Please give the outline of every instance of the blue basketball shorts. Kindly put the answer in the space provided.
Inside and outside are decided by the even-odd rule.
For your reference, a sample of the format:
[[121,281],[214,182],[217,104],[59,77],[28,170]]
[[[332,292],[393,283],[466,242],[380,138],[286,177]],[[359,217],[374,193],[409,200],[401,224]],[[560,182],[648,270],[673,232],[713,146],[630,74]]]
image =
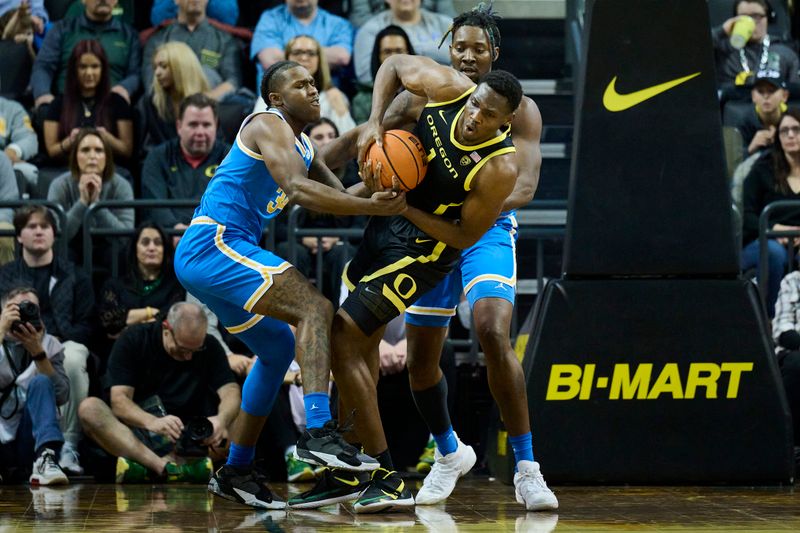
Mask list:
[[460,295],[464,292],[472,309],[478,300],[485,298],[500,298],[505,299],[513,304],[515,299],[516,273],[516,255],[517,223],[513,213],[499,217],[493,226],[472,246],[464,250],[456,268],[434,288],[423,295],[412,305],[407,308],[405,316],[406,323],[418,326],[447,327],[460,300]]
[[228,331],[234,334],[242,333],[259,324],[258,330],[279,330],[288,329],[288,324],[252,312],[253,308],[273,284],[273,277],[291,268],[291,264],[287,261],[253,243],[250,236],[227,228],[208,217],[201,216],[195,218],[179,242],[174,261],[176,275],[183,286],[211,309]]

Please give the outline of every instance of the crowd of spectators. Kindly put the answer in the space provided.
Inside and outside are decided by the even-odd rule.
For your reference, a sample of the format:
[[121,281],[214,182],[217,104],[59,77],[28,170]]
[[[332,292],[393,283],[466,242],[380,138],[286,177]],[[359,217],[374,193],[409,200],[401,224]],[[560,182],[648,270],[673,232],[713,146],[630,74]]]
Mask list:
[[[4,417],[0,424],[0,475],[43,484],[67,482],[67,476],[84,474],[86,453],[93,458],[90,474],[122,480],[203,478],[205,462],[189,467],[164,452],[180,439],[192,416],[207,417],[213,428],[204,445],[221,446],[238,407],[239,387],[252,365],[251,357],[237,340],[218,328],[216,318],[179,285],[172,269],[172,251],[192,216],[192,207],[94,207],[98,202],[145,200],[199,200],[227,152],[245,115],[265,108],[257,93],[259,74],[273,62],[289,58],[307,67],[320,90],[322,118],[305,132],[322,146],[367,117],[372,79],[379,62],[394,53],[424,53],[447,64],[447,47],[438,47],[454,13],[452,0],[395,0],[381,1],[271,0],[244,3],[233,0],[64,1],[57,18],[48,13],[44,0],[0,0],[0,34],[8,46],[24,48],[26,84],[10,83],[6,71],[0,79],[0,201],[27,199],[47,201],[50,205],[0,209],[0,228],[15,235],[0,236],[0,292],[3,304],[0,331],[6,338],[3,350],[13,367],[0,362]],[[317,281],[334,304],[339,301],[341,271],[354,249],[345,237],[308,237],[299,242],[296,265],[315,279],[317,254],[323,255],[324,275]],[[299,218],[301,228],[360,228],[366,222],[360,218],[324,216],[304,211]],[[20,315],[32,301],[42,320],[20,331]],[[86,229],[116,232],[113,236],[92,235],[90,263],[85,265]],[[277,225],[276,246],[286,253],[285,214]],[[346,184],[359,180],[353,163],[336,172]],[[8,396],[18,399],[10,415],[18,424],[7,424]],[[360,93],[361,112],[356,115],[351,102]],[[294,387],[301,383],[297,374],[288,381]]]

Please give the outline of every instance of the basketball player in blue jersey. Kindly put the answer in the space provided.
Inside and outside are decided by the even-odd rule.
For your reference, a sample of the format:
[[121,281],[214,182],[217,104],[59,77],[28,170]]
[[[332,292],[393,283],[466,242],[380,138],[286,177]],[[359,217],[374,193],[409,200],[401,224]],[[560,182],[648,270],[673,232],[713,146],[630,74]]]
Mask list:
[[[315,148],[302,130],[309,123],[319,119],[319,95],[311,73],[295,62],[283,61],[271,66],[262,79],[261,94],[270,107],[267,111],[249,116],[242,124],[233,147],[215,173],[175,254],[175,271],[183,286],[207,305],[231,333],[242,339],[258,357],[243,386],[241,410],[231,431],[231,446],[227,463],[209,481],[209,490],[217,495],[256,507],[275,509],[286,507],[263,483],[264,477],[252,468],[256,441],[278,392],[290,362],[297,356],[303,373],[307,427],[297,444],[297,458],[311,463],[365,472],[379,467],[376,461],[345,442],[331,418],[328,393],[330,366],[330,329],[333,316],[333,305],[285,260],[259,247],[263,228],[289,201],[317,211],[343,215],[367,214],[382,215],[401,213],[405,208],[404,194],[383,192],[364,197],[348,194],[333,173],[315,156]],[[288,324],[296,326],[295,337]]]
[[[367,453],[380,460],[381,467],[368,479],[363,475],[328,470],[315,488],[289,501],[289,506],[312,507],[355,498],[354,512],[365,513],[414,507],[414,498],[392,465],[377,406],[378,346],[386,324],[443,279],[459,260],[462,250],[474,244],[494,223],[507,196],[512,192],[518,171],[513,146],[508,136],[509,126],[523,94],[519,82],[507,72],[492,72],[477,85],[467,77],[422,56],[393,55],[384,62],[376,77],[370,121],[352,133],[326,146],[326,157],[355,157],[357,147],[364,153],[367,143],[356,147],[355,138],[371,142],[379,131],[385,111],[401,85],[427,102],[423,109],[403,118],[416,122],[416,134],[428,154],[428,169],[424,181],[406,195],[408,207],[401,217],[373,217],[367,226],[363,242],[343,274],[343,280],[351,292],[335,316],[332,329],[333,369],[345,413],[356,408],[356,432]],[[382,189],[369,162],[362,166],[362,177],[370,190]]]
[[[515,295],[516,275],[515,243],[517,238],[515,209],[529,204],[537,187],[541,162],[540,141],[542,122],[538,108],[530,98],[524,96],[511,124],[511,136],[517,151],[518,174],[514,190],[505,200],[500,216],[478,242],[463,251],[458,266],[435,288],[424,295],[406,310],[408,353],[407,363],[412,394],[437,443],[436,460],[416,497],[416,504],[435,504],[447,498],[454,488],[458,478],[470,470],[476,461],[472,448],[462,443],[453,431],[447,408],[447,383],[438,365],[450,323],[463,290],[471,307],[474,327],[485,355],[490,390],[497,403],[511,442],[516,462],[514,481],[517,501],[531,511],[556,509],[559,502],[542,477],[538,463],[534,461],[526,387],[523,370],[511,345],[509,336]],[[492,62],[499,57],[500,33],[490,5],[480,4],[477,8],[459,15],[452,21],[451,66],[475,82],[492,70]],[[406,126],[404,117],[424,107],[426,100],[408,91],[398,95],[387,112],[383,127],[387,129]]]

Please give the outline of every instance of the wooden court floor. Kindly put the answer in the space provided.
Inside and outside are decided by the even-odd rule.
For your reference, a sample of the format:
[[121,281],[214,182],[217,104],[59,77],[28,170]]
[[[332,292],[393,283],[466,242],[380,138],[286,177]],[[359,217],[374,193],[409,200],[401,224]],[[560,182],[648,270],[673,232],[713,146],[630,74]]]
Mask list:
[[[363,531],[410,531],[451,533],[462,531],[511,531],[537,533],[556,531],[800,531],[800,491],[792,487],[747,488],[743,487],[554,487],[561,506],[557,513],[527,513],[515,502],[512,488],[485,477],[470,476],[462,480],[447,503],[437,506],[419,506],[414,512],[377,515],[354,515],[349,505],[329,506],[316,511],[261,512],[210,496],[202,485],[117,485],[77,484],[62,488],[34,488],[27,486],[0,486],[0,533],[34,531],[73,532],[162,531],[166,532],[197,531],[215,532],[264,531],[270,532]],[[275,484],[274,491],[284,497],[306,489],[308,485]]]

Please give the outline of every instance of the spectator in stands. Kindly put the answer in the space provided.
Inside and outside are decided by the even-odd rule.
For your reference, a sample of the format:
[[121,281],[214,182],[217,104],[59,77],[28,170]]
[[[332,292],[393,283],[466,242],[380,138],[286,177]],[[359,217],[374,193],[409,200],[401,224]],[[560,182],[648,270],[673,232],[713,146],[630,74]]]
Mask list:
[[36,107],[52,102],[54,95],[64,91],[68,59],[77,42],[86,39],[97,39],[101,44],[108,59],[112,91],[120,95],[129,103],[140,87],[141,48],[136,30],[128,24],[112,17],[112,12],[118,0],[82,0],[85,6],[84,12],[80,17],[66,18],[57,22],[50,28],[34,63],[31,79],[31,85]]
[[[800,199],[800,110],[789,108],[781,118],[777,127],[778,142],[773,144],[773,149],[765,154],[755,162],[744,182],[743,193],[743,242],[745,246],[741,254],[741,266],[744,271],[759,266],[759,245],[758,241],[760,212],[769,204],[777,200]],[[773,316],[775,303],[788,260],[788,255],[786,250],[787,238],[769,239],[768,244],[769,254],[767,308],[769,316]],[[800,230],[800,210],[780,210],[773,218],[772,230]]]
[[775,342],[778,361],[786,394],[793,420],[795,453],[795,457],[798,458],[798,447],[800,447],[800,271],[795,270],[787,275],[781,282],[779,295],[777,299],[775,315],[772,326],[773,338]]
[[127,160],[133,154],[133,114],[130,106],[124,98],[110,89],[109,67],[106,55],[99,41],[92,40],[78,41],[67,62],[66,81],[63,94],[56,97],[48,107],[44,123],[44,140],[48,155],[55,160],[65,161],[74,147],[80,128],[96,128],[117,158]]
[[0,29],[4,28],[10,19],[23,3],[29,6],[31,21],[33,25],[35,33],[40,35],[44,33],[45,27],[49,20],[49,16],[44,4],[44,0],[0,0]]
[[[355,123],[350,113],[350,106],[347,96],[332,84],[329,68],[322,48],[316,40],[306,35],[301,35],[290,40],[286,47],[285,54],[285,59],[295,61],[305,67],[314,78],[319,94],[320,115],[328,119],[334,123],[338,131],[343,133],[355,127]],[[263,99],[260,95],[256,104],[255,111],[263,111],[267,109]]]
[[[372,49],[371,64],[371,79],[374,79],[381,64],[391,55],[398,54],[416,55],[406,32],[401,27],[394,25],[389,25],[381,30],[376,36]],[[372,96],[372,82],[368,84],[359,84],[358,92],[353,99],[352,114],[355,120],[359,124],[366,122],[371,112]]]
[[213,434],[202,442],[213,448],[221,447],[238,412],[241,392],[219,343],[206,333],[206,317],[198,306],[180,301],[171,307],[165,320],[133,326],[125,330],[115,344],[109,360],[110,407],[98,398],[89,398],[80,406],[80,418],[87,434],[109,453],[117,458],[117,482],[142,481],[146,478],[159,479],[208,481],[211,474],[211,461],[206,458],[198,463],[179,466],[174,463],[173,446],[191,418],[204,417],[211,423]]
[[[304,131],[309,137],[315,143],[317,147],[321,147],[339,137],[340,133],[335,123],[329,119],[322,117],[317,121],[306,126]],[[360,181],[358,174],[358,167],[355,160],[350,160],[346,166],[335,169],[331,169],[346,186],[352,185]],[[356,220],[360,217],[354,217]]]
[[349,22],[318,7],[318,0],[286,0],[285,4],[266,11],[262,14],[255,28],[251,48],[251,59],[257,60],[257,83],[259,85],[264,69],[284,58],[286,45],[294,37],[301,35],[309,35],[322,45],[329,67],[334,70],[349,64],[353,48],[353,29]]
[[[239,6],[237,0],[202,0],[193,3],[200,5],[209,17],[225,24],[235,26],[239,15]],[[154,0],[151,11],[151,15],[150,19],[153,26],[157,26],[171,19],[180,18],[180,10],[186,2],[183,0]]]
[[[142,174],[142,197],[146,199],[190,199],[199,200],[217,168],[231,147],[225,142],[216,138],[218,122],[216,102],[203,94],[195,94],[186,98],[181,104],[177,124],[178,138],[166,142],[151,150],[144,162]],[[163,228],[185,229],[191,220],[194,208],[163,208],[151,210],[150,217]]]
[[[323,236],[320,241],[316,236],[306,236],[301,239],[302,245],[295,248],[297,254],[295,258],[290,257],[288,242],[283,242],[277,245],[277,253],[283,257],[288,257],[294,266],[307,278],[317,280],[316,284],[327,298],[336,305],[340,301],[339,297],[342,273],[347,262],[354,255],[354,249],[347,241],[335,236]],[[366,224],[358,217],[324,214],[301,208],[302,211],[298,219],[298,227],[304,229],[345,228],[362,226]],[[314,139],[319,149],[339,136],[335,126],[331,121],[323,118],[306,126],[305,133]],[[323,253],[323,271],[321,280],[317,277],[316,266],[317,253]],[[359,181],[357,173],[352,173],[348,176],[351,181],[343,181],[344,186],[347,187]]]
[[[761,71],[770,70],[778,70],[782,78],[789,83],[799,83],[800,60],[794,50],[785,44],[776,42],[775,37],[768,34],[768,15],[771,10],[766,0],[737,0],[734,5],[735,15],[720,26],[712,29],[712,37],[715,54],[717,85],[723,88],[734,86],[745,86],[751,83],[751,78]],[[743,16],[749,16],[756,22],[755,28],[749,41],[743,49],[737,50],[730,43],[730,37],[735,23]]]
[[[0,202],[7,200],[18,200],[20,197],[18,187],[18,183],[9,157],[3,153],[0,153]],[[15,244],[13,237],[0,237],[0,266],[14,260]],[[0,229],[13,229],[12,221],[13,213],[11,208],[0,209]]]
[[35,185],[38,178],[38,169],[28,161],[37,155],[39,146],[37,135],[32,126],[30,118],[24,108],[16,101],[0,97],[0,147],[8,157],[14,168],[22,173],[28,184]]
[[142,114],[145,118],[147,134],[144,144],[147,151],[160,144],[177,137],[176,123],[181,104],[191,94],[210,92],[211,86],[199,61],[188,45],[180,42],[169,42],[160,46],[156,51],[153,61],[154,75],[151,94],[140,101]]
[[[114,162],[110,147],[98,130],[84,127],[77,134],[69,157],[69,171],[56,178],[50,185],[47,199],[62,206],[66,213],[67,221],[63,233],[63,238],[67,239],[73,260],[77,261],[82,258],[83,246],[83,222],[87,209],[98,201],[109,200],[133,200],[133,189],[129,182],[114,171]],[[104,208],[98,210],[91,220],[91,227],[111,229],[133,229],[134,219],[134,208]],[[107,266],[110,262],[109,248],[100,249],[99,260]]]
[[780,76],[780,72],[772,70],[758,73],[751,91],[751,96],[754,106],[749,108],[747,113],[742,119],[740,123],[734,125],[741,133],[747,154],[751,154],[771,146],[775,139],[776,126],[782,114],[787,108],[786,102],[789,96],[785,81]]
[[101,324],[108,338],[115,339],[129,326],[152,322],[165,317],[171,305],[185,298],[185,291],[175,276],[172,263],[173,255],[172,243],[161,227],[151,221],[145,221],[139,225],[129,245],[126,259],[127,271],[122,278],[111,277],[104,283],[97,306]]
[[[357,28],[361,27],[368,19],[386,9],[386,0],[351,0],[351,6],[349,12],[349,19],[353,26]],[[421,4],[422,8],[432,12],[440,13],[449,17],[455,16],[455,9],[453,4],[453,0],[422,0]]]
[[449,65],[449,53],[447,48],[438,48],[443,35],[450,29],[451,20],[448,16],[428,11],[420,7],[420,0],[386,0],[391,10],[379,13],[371,18],[358,30],[355,40],[354,64],[358,83],[370,85],[373,80],[371,72],[371,58],[376,36],[383,29],[392,24],[399,26],[406,32],[417,54],[427,56],[444,65]]
[[218,101],[240,88],[242,80],[239,49],[233,37],[211,25],[206,18],[206,1],[186,0],[178,0],[170,4],[178,6],[177,21],[165,26],[152,35],[144,47],[142,77],[145,87],[152,87],[153,71],[151,67],[155,53],[159,46],[170,41],[179,41],[188,45],[199,59],[200,63],[211,71],[209,78],[212,88],[207,95]]
[[55,219],[48,209],[40,205],[23,207],[15,212],[14,223],[17,240],[21,246],[21,253],[15,261],[0,267],[0,294],[20,285],[33,287],[38,294],[41,317],[47,332],[64,345],[64,366],[70,385],[69,399],[61,412],[61,424],[65,440],[59,461],[62,468],[71,473],[81,473],[77,447],[82,434],[77,416],[78,405],[88,395],[89,377],[87,372],[88,346],[91,339],[94,301],[92,285],[85,273],[69,260],[57,256],[53,249],[55,238]]
[[0,17],[0,37],[4,40],[11,40],[16,43],[25,44],[31,61],[35,59],[36,53],[34,47],[34,34],[36,30],[30,8],[29,4],[25,3],[21,3],[19,8],[13,10]]
[[6,470],[17,465],[33,464],[30,484],[48,485],[69,483],[67,477],[56,461],[65,440],[58,423],[58,406],[64,404],[69,396],[69,383],[64,368],[64,349],[59,341],[47,333],[40,320],[27,320],[20,323],[21,315],[20,304],[27,302],[38,307],[39,299],[34,288],[23,286],[16,286],[4,292],[0,304],[0,338],[3,342],[0,348],[0,445],[0,470]]

